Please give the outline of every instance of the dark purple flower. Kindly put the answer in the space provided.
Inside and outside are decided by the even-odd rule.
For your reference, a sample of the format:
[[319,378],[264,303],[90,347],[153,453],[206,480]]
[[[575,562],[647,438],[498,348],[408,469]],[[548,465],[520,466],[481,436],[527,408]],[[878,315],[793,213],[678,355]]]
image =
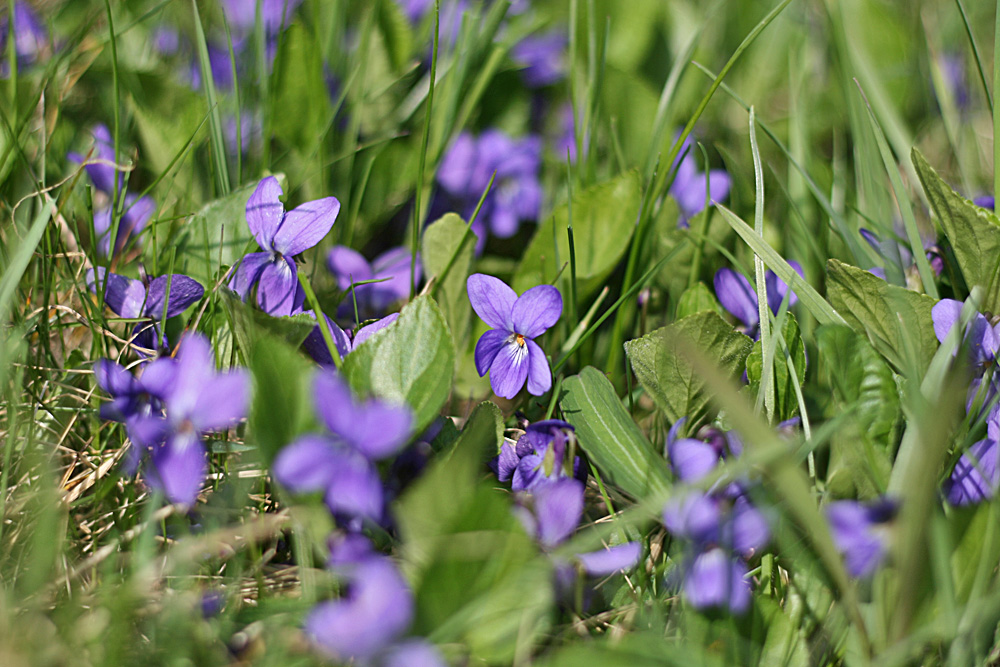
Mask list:
[[725,609],[735,613],[742,613],[748,609],[751,598],[751,589],[746,565],[742,559],[731,556],[718,547],[699,554],[693,561],[684,576],[683,591],[688,602],[697,609],[718,608]]
[[582,466],[579,457],[574,457],[572,469],[567,469],[568,461],[568,444],[575,438],[573,426],[560,420],[553,419],[534,423],[527,428],[525,434],[515,443],[503,442],[499,455],[490,463],[501,481],[512,481],[512,491],[530,490],[540,484],[566,476],[575,477],[582,482],[586,482],[586,471]]
[[988,433],[986,439],[978,441],[963,453],[945,484],[945,494],[951,504],[960,506],[978,503],[994,497],[1000,484],[1000,468],[998,468],[998,447],[1000,447],[1000,427],[995,419],[989,419],[988,424]]
[[545,354],[533,340],[557,322],[562,313],[562,299],[558,289],[549,285],[542,285],[529,289],[520,297],[508,286],[497,278],[481,274],[474,274],[467,280],[467,289],[471,304],[478,316],[492,328],[481,336],[476,346],[475,355],[476,368],[481,377],[490,372],[491,386],[497,395],[509,399],[514,397],[527,382],[528,393],[538,396],[545,394],[551,387],[551,371]]
[[[717,272],[714,278],[715,293],[721,305],[730,313],[744,324],[746,333],[755,337],[759,335],[759,318],[757,294],[746,277],[725,266]],[[772,312],[776,315],[788,290],[788,285],[772,271],[768,269],[765,274],[765,281],[768,305]],[[803,267],[793,260],[788,260],[789,265],[804,279]],[[792,290],[788,300],[789,308],[797,302],[797,295]]]
[[542,192],[538,177],[541,164],[541,139],[535,136],[515,141],[499,130],[489,130],[475,140],[469,132],[461,134],[443,158],[436,178],[444,190],[463,205],[465,217],[470,217],[495,171],[495,180],[473,227],[481,241],[485,239],[485,225],[496,237],[507,238],[516,234],[521,221],[537,219],[541,208]]
[[706,173],[698,171],[694,154],[695,148],[690,135],[682,146],[679,155],[683,156],[678,165],[675,178],[669,189],[670,193],[678,203],[681,215],[677,226],[687,227],[688,220],[704,209],[706,197],[706,184],[708,188],[708,199],[710,204],[723,202],[727,197],[732,184],[730,178],[725,170],[710,170],[706,180]]
[[[398,319],[399,313],[394,313],[362,327],[355,332],[351,330],[345,331],[338,326],[334,321],[324,314],[327,323],[335,346],[340,356],[344,357],[377,332],[387,327]],[[305,351],[314,361],[324,366],[334,366],[334,361],[322,333],[320,325],[316,325],[302,344]]]
[[[353,317],[355,299],[357,304],[359,316],[363,318],[380,316],[392,305],[408,297],[410,292],[410,277],[412,254],[409,249],[402,247],[393,248],[378,256],[370,263],[358,252],[345,246],[334,246],[327,255],[327,267],[337,280],[338,288],[347,293],[338,310],[338,316],[344,318]],[[354,286],[353,295],[349,292],[352,284],[370,280],[383,280],[380,282]],[[419,255],[415,271],[415,280],[419,283],[421,273]]]
[[898,507],[896,502],[886,499],[882,499],[871,504],[865,504],[851,500],[839,501],[828,504],[825,511],[835,545],[844,556],[848,573],[855,577],[864,577],[872,573],[884,559],[887,553],[887,545],[882,527],[894,518]]
[[974,198],[973,203],[978,206],[993,211],[995,207],[995,197],[988,195],[978,197]]
[[168,280],[170,289],[166,307],[166,318],[174,317],[202,298],[204,290],[201,284],[185,275],[160,276],[152,279],[144,276],[144,281],[131,279],[117,274],[106,272],[100,266],[96,272],[88,270],[87,282],[91,290],[96,293],[100,281],[105,283],[105,304],[120,317],[128,319],[143,319],[148,321],[136,324],[133,332],[135,344],[142,348],[155,350],[169,345],[164,335],[160,335],[158,323],[164,315],[164,301],[167,296]]
[[129,424],[129,432],[135,446],[152,451],[147,480],[152,487],[162,489],[170,502],[191,505],[196,499],[208,468],[201,434],[226,429],[245,416],[250,396],[250,378],[244,370],[233,370],[221,374],[216,372],[214,356],[208,340],[200,334],[191,333],[182,340],[176,358],[162,357],[147,365],[141,377],[143,389],[161,400],[164,414],[135,418]]
[[[996,359],[997,352],[1000,347],[1000,324],[992,326],[983,314],[977,312],[967,326],[963,338],[963,344],[968,346],[970,361],[976,370],[980,371],[989,363]],[[949,333],[959,321],[963,303],[953,299],[940,299],[932,309],[932,317],[935,334],[939,341],[943,343]]]
[[[124,203],[125,207],[117,231],[114,255],[120,254],[132,239],[136,239],[140,233],[146,226],[155,212],[156,204],[148,195],[138,198],[131,194],[126,194]],[[112,212],[110,207],[95,210],[94,217],[94,231],[96,235],[96,245],[102,256],[111,257],[111,230],[113,225]]]
[[511,56],[514,61],[524,66],[523,75],[526,85],[533,88],[538,88],[553,84],[561,80],[566,74],[566,49],[568,40],[564,31],[555,31],[537,35],[529,35],[512,47]]
[[247,202],[246,215],[248,225],[263,252],[249,254],[242,258],[230,281],[230,287],[246,301],[255,285],[257,302],[261,309],[272,315],[283,316],[294,314],[300,310],[304,297],[297,279],[297,271],[293,256],[315,246],[332,228],[340,208],[339,201],[333,196],[305,203],[286,213],[280,199],[282,190],[275,177],[269,176],[262,180]]
[[97,124],[90,130],[94,140],[93,152],[89,158],[79,153],[72,152],[67,155],[70,160],[84,165],[86,171],[97,190],[110,195],[114,195],[116,175],[121,189],[124,182],[123,175],[117,171],[114,165],[116,164],[113,137],[105,124]]

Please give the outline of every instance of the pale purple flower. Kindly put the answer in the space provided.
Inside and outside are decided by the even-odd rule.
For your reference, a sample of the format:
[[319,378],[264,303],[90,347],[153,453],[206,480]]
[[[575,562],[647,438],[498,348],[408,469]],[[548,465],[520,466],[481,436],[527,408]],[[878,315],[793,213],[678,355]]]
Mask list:
[[467,289],[471,304],[478,316],[492,328],[481,336],[475,350],[476,367],[481,377],[490,372],[491,386],[497,395],[509,399],[514,397],[527,382],[528,393],[541,397],[551,388],[551,373],[548,361],[543,351],[533,340],[557,322],[562,312],[562,297],[557,289],[549,285],[540,285],[528,290],[519,297],[510,287],[495,277],[474,273],[467,281]]
[[720,548],[713,548],[699,554],[693,561],[684,576],[683,591],[685,597],[692,606],[698,609],[719,608],[736,613],[746,612],[751,600],[751,586],[747,579],[748,569],[743,560],[728,554]]
[[541,34],[527,36],[511,48],[511,56],[514,61],[524,67],[522,72],[526,85],[533,88],[539,88],[556,83],[564,77],[566,72],[566,50],[568,39],[564,31],[554,31]]
[[998,447],[1000,447],[1000,427],[994,418],[987,421],[988,427],[987,438],[972,445],[960,458],[944,486],[945,495],[951,504],[959,506],[978,503],[994,497],[1000,484],[1000,468],[998,468]]
[[207,471],[206,453],[201,438],[202,433],[227,429],[246,415],[250,394],[250,380],[246,371],[239,369],[220,374],[216,372],[214,356],[208,340],[200,334],[187,334],[181,343],[176,358],[162,357],[146,366],[140,379],[143,389],[160,400],[164,413],[135,417],[128,425],[133,444],[144,450],[151,450],[151,464],[147,469],[147,480],[150,485],[163,491],[170,502],[189,505],[195,502]]
[[953,53],[940,55],[938,60],[947,86],[951,89],[952,98],[957,109],[964,112],[969,109],[971,96],[967,80],[965,64],[961,56]]
[[831,535],[837,548],[844,556],[848,573],[855,577],[864,577],[870,575],[881,563],[889,552],[884,527],[895,517],[898,507],[894,500],[882,499],[870,504],[865,504],[851,500],[833,502],[826,507],[825,513],[830,526]]
[[[746,277],[725,266],[716,272],[714,279],[715,292],[720,304],[731,314],[743,323],[747,334],[755,337],[759,337],[759,318],[757,294]],[[767,302],[772,313],[777,314],[782,302],[789,290],[787,284],[772,271],[767,269],[765,276]],[[803,267],[793,260],[788,260],[789,265],[804,279]],[[788,297],[788,307],[794,306],[798,299],[793,290]]]
[[[30,64],[36,61],[48,43],[48,35],[39,17],[28,2],[18,0],[14,5],[14,24],[13,29],[15,53],[19,67]],[[9,29],[7,11],[8,5],[4,4],[5,15],[0,18],[0,59],[4,59],[0,69],[0,76],[9,77],[10,65],[5,59],[7,54],[7,41]]]
[[314,400],[317,413],[330,432],[328,436],[306,435],[282,449],[273,465],[275,478],[284,486],[295,493],[323,492],[326,503],[333,514],[350,522],[366,519],[378,522],[383,518],[384,494],[380,478],[373,462],[396,454],[411,438],[414,418],[408,407],[389,404],[376,399],[357,401],[344,381],[332,371],[320,371],[314,382]]
[[[132,239],[136,239],[149,222],[155,212],[156,204],[149,196],[144,196],[137,199],[135,195],[127,194],[124,201],[124,210],[120,220],[116,238],[114,255],[120,254]],[[94,231],[96,235],[96,245],[102,256],[111,257],[111,233],[113,224],[112,211],[110,207],[98,209],[94,213]]]
[[731,180],[725,170],[710,170],[707,175],[703,172],[698,171],[694,153],[695,149],[691,136],[688,136],[681,148],[679,162],[674,180],[670,187],[669,191],[678,204],[681,215],[677,226],[688,227],[688,220],[703,210],[705,206],[707,184],[709,204],[721,203],[726,199],[731,187]]
[[[123,187],[123,175],[116,170],[115,163],[114,141],[108,128],[103,124],[97,124],[90,130],[94,141],[92,153],[89,158],[91,162],[84,167],[94,186],[97,190],[110,195],[114,194],[116,176],[119,183],[119,188]],[[76,152],[70,152],[67,157],[72,161],[82,164],[88,161],[88,157]]]
[[249,254],[242,258],[230,281],[230,287],[246,300],[256,285],[256,300],[261,309],[272,315],[283,316],[294,314],[300,310],[304,297],[297,279],[297,270],[293,257],[319,243],[332,228],[340,208],[339,201],[333,196],[305,203],[286,213],[280,199],[282,190],[275,177],[270,176],[263,179],[249,198],[246,208],[247,223],[263,252]]
[[995,198],[990,195],[983,195],[973,199],[973,203],[978,206],[993,211],[995,207]]
[[[985,366],[995,360],[1000,346],[1000,324],[993,327],[983,314],[977,312],[966,327],[962,343],[968,347],[969,358],[977,374],[981,374]],[[959,321],[963,303],[953,299],[942,299],[933,306],[931,313],[935,334],[939,341],[943,343],[947,336]]]
[[147,321],[136,324],[133,332],[135,344],[142,348],[155,350],[168,345],[165,335],[160,333],[158,324],[164,313],[164,301],[167,296],[168,281],[170,289],[165,311],[167,319],[178,315],[202,298],[204,290],[201,284],[189,277],[181,274],[151,278],[145,275],[141,281],[110,273],[99,267],[96,271],[88,270],[87,284],[94,293],[102,282],[105,288],[104,297],[105,304],[120,317],[128,319],[143,319]]
[[[345,246],[333,246],[327,256],[327,267],[336,279],[339,289],[346,293],[338,309],[338,316],[344,318],[353,317],[355,300],[361,318],[380,316],[392,305],[409,296],[412,252],[404,247],[393,248],[381,254],[370,263],[358,252]],[[421,272],[418,253],[414,279],[419,283]],[[381,282],[356,285],[351,293],[351,284],[369,280],[381,280]]]
[[[908,246],[896,240],[882,240],[879,236],[867,229],[862,228],[858,231],[869,244],[882,258],[884,262],[890,262],[900,267],[908,284],[914,283],[919,285],[919,273],[911,252]],[[944,268],[944,261],[933,237],[924,237],[922,242],[926,258],[935,276],[939,276]],[[888,280],[885,269],[880,266],[869,268],[869,272],[884,280]]]
[[495,172],[495,180],[473,227],[481,241],[485,239],[487,226],[494,237],[507,238],[516,233],[522,221],[537,219],[541,209],[542,193],[539,177],[542,144],[539,137],[533,136],[515,141],[499,130],[488,130],[477,139],[468,133],[461,134],[444,156],[436,178],[447,193],[461,204],[466,218],[470,217]]
[[259,2],[261,22],[266,34],[272,35],[291,22],[292,15],[303,0],[223,0],[222,5],[226,18],[234,28],[242,34],[249,34],[254,29]]

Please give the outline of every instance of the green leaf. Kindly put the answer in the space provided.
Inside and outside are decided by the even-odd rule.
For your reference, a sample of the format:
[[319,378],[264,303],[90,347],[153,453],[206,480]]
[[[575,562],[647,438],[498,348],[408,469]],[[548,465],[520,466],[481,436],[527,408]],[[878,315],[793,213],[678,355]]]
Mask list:
[[413,36],[411,27],[400,5],[395,2],[379,2],[376,17],[379,28],[384,35],[386,49],[393,67],[397,70],[402,70],[407,65],[413,49]]
[[834,496],[872,499],[885,492],[891,470],[891,456],[902,416],[899,395],[893,373],[886,363],[862,335],[846,326],[828,325],[819,328],[816,333],[820,371],[825,385],[832,389],[833,399],[831,409],[836,415],[851,410],[844,427],[835,434],[830,446],[831,459],[827,475],[827,487]]
[[178,263],[182,267],[182,272],[203,283],[211,285],[218,281],[223,267],[232,265],[243,257],[248,245],[252,246],[253,238],[246,221],[246,202],[256,187],[255,183],[241,188],[204,206],[182,228],[178,241]]
[[274,317],[240,300],[238,296],[227,288],[221,288],[219,292],[225,309],[229,317],[238,346],[246,358],[253,350],[257,339],[263,334],[270,334],[280,339],[293,348],[298,348],[316,325],[316,320],[311,316],[303,313],[288,317]]
[[466,283],[473,261],[476,238],[474,233],[469,232],[470,237],[459,251],[463,238],[469,226],[457,214],[449,213],[429,225],[423,234],[421,245],[421,259],[426,280],[436,279],[447,269],[444,281],[437,287],[435,295],[447,322],[456,346],[461,349],[469,334],[471,308],[466,289]]
[[707,357],[717,361],[720,371],[731,377],[737,377],[744,368],[753,344],[750,338],[736,331],[716,313],[708,311],[694,314],[644,336],[625,343],[626,354],[638,379],[656,404],[673,423],[686,415],[692,428],[705,417],[710,398],[704,381],[685,358],[677,343],[682,338],[701,349]]
[[1000,312],[1000,219],[992,212],[977,206],[954,191],[937,173],[914,147],[911,157],[926,194],[944,232],[950,242],[960,269],[968,287],[981,286],[985,289],[981,311]]
[[401,536],[404,567],[415,589],[417,610],[414,632],[431,635],[436,642],[464,642],[477,657],[490,662],[510,663],[520,634],[526,628],[530,636],[541,636],[547,625],[546,618],[552,601],[551,568],[546,559],[537,559],[537,549],[512,512],[508,495],[495,489],[493,484],[476,482],[481,472],[483,455],[497,447],[502,423],[498,407],[484,402],[474,411],[450,455],[437,457],[425,474],[401,497],[394,510]]
[[[639,175],[634,171],[630,171],[612,180],[592,186],[575,194],[572,203],[572,220],[576,260],[577,294],[582,299],[601,286],[627,250],[636,222],[641,196]],[[553,215],[540,224],[520,263],[513,280],[513,288],[519,293],[534,286],[553,282],[564,264],[568,264],[570,258],[567,231],[569,219],[569,205],[563,205],[554,211]],[[567,267],[560,277],[560,288],[564,294],[569,294],[570,273]]]
[[413,410],[416,421],[415,430],[419,433],[436,418],[450,393],[455,363],[455,348],[441,309],[431,297],[424,295],[416,298],[403,309],[397,321],[362,344],[345,358],[342,372],[357,393],[364,395],[374,395],[390,401],[407,403]]
[[722,315],[720,305],[712,291],[702,282],[698,282],[683,292],[678,302],[677,308],[676,319],[682,319],[690,315],[702,312],[709,311]]
[[607,377],[597,369],[588,366],[578,375],[570,377],[563,383],[560,403],[565,419],[575,428],[582,448],[604,474],[604,479],[636,498],[641,498],[653,491],[667,489],[669,476],[665,461],[644,436],[623,405]]
[[247,355],[248,365],[253,378],[254,388],[249,421],[248,432],[259,447],[265,464],[270,464],[278,452],[296,436],[305,431],[312,418],[311,384],[314,366],[303,357],[294,347],[266,332],[259,332],[253,339]]
[[827,289],[830,302],[855,330],[866,335],[879,353],[901,373],[917,372],[921,377],[938,347],[938,342],[933,329],[931,311],[936,302],[930,297],[904,288],[891,285],[867,271],[831,259],[827,261],[828,282]]
[[[778,422],[789,419],[798,413],[798,403],[795,392],[794,380],[781,347],[777,346],[775,350],[773,368],[773,377],[776,394],[775,414]],[[806,362],[805,346],[797,322],[791,313],[787,313],[782,330],[782,335],[790,355],[800,387],[805,382]],[[755,394],[759,392],[763,367],[763,353],[761,341],[756,341],[751,352],[746,361],[746,368],[749,385]]]

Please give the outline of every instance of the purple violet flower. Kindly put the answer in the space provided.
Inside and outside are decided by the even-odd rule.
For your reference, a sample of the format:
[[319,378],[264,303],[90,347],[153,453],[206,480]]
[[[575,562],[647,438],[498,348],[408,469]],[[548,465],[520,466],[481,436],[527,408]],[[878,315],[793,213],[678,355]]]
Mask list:
[[993,211],[995,207],[995,197],[988,195],[983,195],[973,199],[973,203],[978,206]]
[[498,475],[499,481],[512,481],[512,491],[530,490],[541,484],[566,476],[574,477],[582,482],[586,482],[587,474],[578,456],[573,458],[572,473],[567,468],[568,443],[575,438],[573,426],[560,420],[551,419],[531,424],[517,443],[503,442],[499,455],[492,460],[490,465]]
[[[725,266],[717,272],[714,278],[715,293],[721,305],[731,314],[743,323],[745,332],[755,338],[759,336],[759,318],[757,294],[746,277]],[[765,279],[768,307],[776,315],[788,290],[788,285],[772,271],[766,270]],[[789,265],[804,279],[803,267],[793,260],[788,260]],[[789,296],[789,308],[797,302],[797,295],[793,290]]]
[[[119,223],[117,232],[114,252],[116,256],[122,252],[131,240],[136,239],[140,233],[146,226],[155,212],[156,204],[148,195],[138,198],[134,195],[126,194],[124,204],[125,208]],[[111,257],[111,232],[113,224],[112,211],[110,207],[95,210],[94,217],[94,231],[96,235],[95,244],[103,257]]]
[[511,56],[514,61],[524,66],[522,74],[527,86],[534,88],[539,88],[556,83],[566,75],[566,49],[568,40],[564,31],[553,31],[542,34],[527,36],[511,48]]
[[263,252],[249,254],[242,258],[230,281],[230,287],[246,301],[255,285],[257,303],[264,312],[276,316],[286,316],[300,311],[304,296],[297,280],[297,270],[293,257],[316,245],[332,228],[340,209],[339,201],[333,196],[305,203],[287,213],[279,198],[283,193],[275,177],[270,176],[263,179],[249,198],[246,208],[247,223]]
[[[338,316],[344,318],[353,317],[355,299],[361,318],[374,317],[382,314],[392,305],[408,297],[410,292],[410,275],[412,254],[409,249],[402,247],[393,248],[381,254],[370,263],[358,252],[345,246],[333,246],[327,256],[327,267],[337,280],[338,288],[347,294],[338,309]],[[353,296],[350,291],[353,282],[387,279],[381,282],[356,285]],[[419,283],[421,272],[418,253],[414,279]]]
[[683,156],[678,165],[675,178],[668,191],[678,203],[680,211],[679,227],[687,227],[689,220],[704,209],[706,197],[706,181],[708,189],[708,199],[710,204],[724,202],[731,188],[731,180],[725,170],[710,170],[707,179],[705,173],[698,171],[694,154],[695,149],[690,135],[685,140],[679,155]]
[[103,124],[97,124],[90,130],[94,140],[93,154],[89,159],[80,153],[72,152],[67,155],[70,160],[85,165],[84,168],[97,190],[110,195],[114,194],[116,175],[119,182],[119,189],[123,186],[124,181],[123,174],[119,173],[114,165],[116,164],[113,139],[107,126]]
[[[387,327],[398,319],[399,313],[394,313],[360,328],[356,331],[344,331],[334,321],[324,314],[332,336],[334,343],[342,359],[359,345],[376,333]],[[302,345],[305,352],[320,365],[329,367],[334,366],[334,362],[324,339],[319,325],[317,324],[306,338]]]
[[436,178],[446,192],[462,204],[465,217],[470,217],[494,173],[496,174],[492,189],[484,202],[473,228],[481,242],[485,242],[485,225],[498,238],[509,238],[516,233],[522,221],[537,219],[541,208],[542,192],[538,177],[541,164],[541,139],[535,135],[515,141],[499,130],[489,130],[475,140],[470,133],[462,133],[444,156]]
[[1000,425],[992,418],[987,421],[988,434],[986,439],[978,441],[962,454],[945,484],[944,489],[947,499],[952,505],[961,506],[978,503],[994,497],[1000,484],[1000,468],[998,468],[998,447],[1000,447]]
[[292,15],[303,0],[223,0],[222,5],[227,19],[233,27],[243,34],[249,34],[255,26],[258,2],[260,3],[260,15],[262,24],[267,35],[272,35],[291,22]]
[[[918,269],[908,246],[896,240],[883,240],[877,235],[867,229],[862,228],[858,231],[862,236],[884,261],[898,265],[901,269],[907,286],[913,289],[919,288],[920,282]],[[944,261],[936,245],[936,240],[931,237],[922,239],[923,249],[930,266],[936,276],[940,275],[944,267]],[[884,280],[888,280],[885,269],[879,265],[870,269],[869,272]]]
[[[1000,348],[1000,324],[992,326],[983,314],[977,312],[966,328],[962,343],[968,346],[969,359],[978,375],[985,366],[996,359],[997,353]],[[963,303],[953,299],[940,299],[932,309],[932,318],[935,334],[939,341],[943,343],[950,332],[959,322]]]
[[144,276],[142,281],[107,272],[100,266],[95,272],[92,268],[87,274],[87,283],[91,290],[96,293],[99,282],[105,281],[105,304],[121,318],[146,320],[135,325],[133,332],[133,342],[138,347],[153,350],[169,347],[164,333],[160,335],[158,323],[164,312],[164,299],[167,295],[167,284],[169,279],[170,289],[166,307],[166,315],[168,319],[181,313],[203,297],[204,289],[201,284],[189,277],[181,274],[151,278]]
[[513,398],[527,382],[528,393],[537,396],[545,394],[551,387],[551,371],[545,354],[533,339],[543,333],[557,322],[562,312],[562,297],[557,289],[549,285],[539,285],[528,290],[520,297],[507,285],[495,277],[474,273],[467,281],[467,289],[471,304],[478,316],[492,328],[480,337],[475,350],[476,369],[481,377],[490,372],[491,385],[496,395],[509,399]]
[[373,462],[393,455],[406,445],[412,435],[413,417],[409,407],[392,405],[376,399],[357,402],[345,382],[333,371],[319,371],[314,382],[314,397],[317,414],[331,432],[330,436],[305,435],[280,451],[273,464],[274,477],[293,493],[323,492],[326,504],[334,515],[350,522],[366,519],[382,521],[384,506],[384,494],[380,478]]
[[715,608],[722,608],[738,614],[746,611],[751,601],[751,586],[747,579],[748,570],[744,561],[728,554],[720,548],[712,548],[696,556],[684,576],[683,591],[686,598],[692,606],[698,609]]
[[180,344],[176,358],[162,357],[146,366],[140,379],[144,390],[161,401],[164,413],[136,417],[128,423],[130,436],[134,445],[144,450],[151,450],[151,465],[147,470],[147,481],[152,487],[163,490],[169,502],[190,505],[195,502],[207,471],[205,449],[200,436],[206,432],[226,429],[245,416],[250,396],[250,380],[246,371],[239,369],[216,374],[214,356],[208,340],[200,334],[193,333],[186,336]]
[[[34,63],[45,48],[48,42],[48,35],[39,17],[29,3],[19,0],[14,5],[14,19],[13,32],[16,57],[19,67]],[[8,20],[6,13],[0,20],[0,58],[7,56],[7,41],[9,29]],[[10,65],[4,60],[0,66],[0,76],[9,77]]]
[[888,523],[895,517],[898,507],[897,502],[887,499],[882,499],[870,505],[851,500],[833,502],[826,507],[825,511],[835,545],[844,556],[848,573],[855,577],[866,577],[878,567],[887,554],[887,544],[882,526]]

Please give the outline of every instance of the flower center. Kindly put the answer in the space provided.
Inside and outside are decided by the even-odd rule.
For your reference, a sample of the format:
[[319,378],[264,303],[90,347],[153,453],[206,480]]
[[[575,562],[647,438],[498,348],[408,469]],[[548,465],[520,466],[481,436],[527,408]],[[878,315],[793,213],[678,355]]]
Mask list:
[[523,334],[516,334],[516,341],[519,346],[524,347],[525,343],[525,338]]

